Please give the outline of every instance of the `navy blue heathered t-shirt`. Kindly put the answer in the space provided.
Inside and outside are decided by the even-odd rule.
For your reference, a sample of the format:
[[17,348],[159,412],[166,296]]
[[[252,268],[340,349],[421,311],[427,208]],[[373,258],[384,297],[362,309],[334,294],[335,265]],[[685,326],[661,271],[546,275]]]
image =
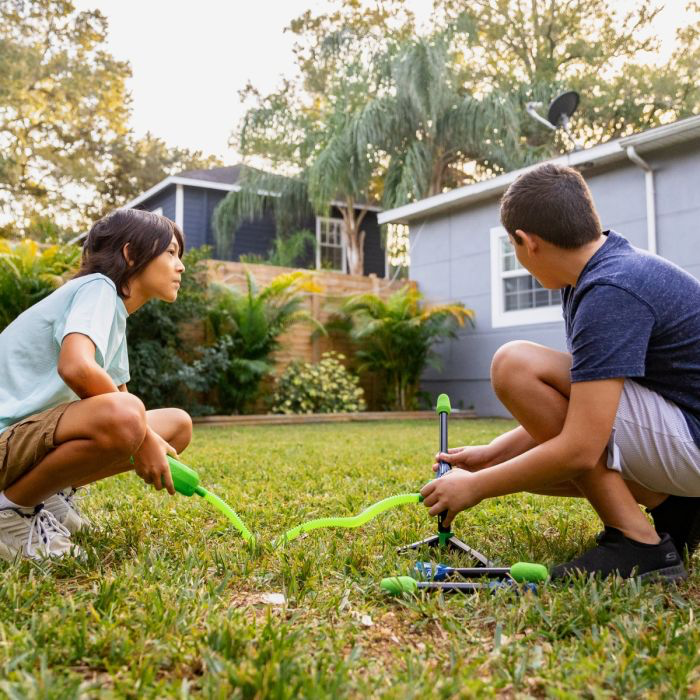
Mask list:
[[571,381],[576,382],[614,378],[631,378],[676,404],[682,411],[695,442],[700,446],[700,282],[676,265],[662,258],[631,246],[626,239],[613,231],[606,231],[607,239],[586,264],[575,286],[562,289],[564,316],[568,348],[573,358]]

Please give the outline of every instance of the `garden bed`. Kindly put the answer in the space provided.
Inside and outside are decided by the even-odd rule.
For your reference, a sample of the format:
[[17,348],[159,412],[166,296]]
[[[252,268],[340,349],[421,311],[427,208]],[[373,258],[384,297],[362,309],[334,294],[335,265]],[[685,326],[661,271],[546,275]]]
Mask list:
[[[192,422],[199,426],[224,425],[238,426],[251,425],[285,425],[323,423],[363,422],[405,420],[424,420],[434,418],[436,413],[432,410],[421,410],[419,411],[395,411],[373,412],[333,413],[299,414],[292,415],[278,414],[269,414],[218,416],[195,417]],[[473,419],[477,417],[473,410],[453,410],[449,420],[460,419]]]

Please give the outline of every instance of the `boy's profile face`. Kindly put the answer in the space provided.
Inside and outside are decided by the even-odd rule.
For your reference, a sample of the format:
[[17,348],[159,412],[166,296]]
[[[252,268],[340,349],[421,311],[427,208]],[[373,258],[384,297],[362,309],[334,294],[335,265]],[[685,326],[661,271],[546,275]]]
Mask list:
[[140,292],[148,298],[154,298],[171,303],[176,300],[181,281],[181,276],[185,268],[179,256],[179,246],[174,234],[166,250],[149,262],[143,270],[132,280],[131,285],[138,284]]

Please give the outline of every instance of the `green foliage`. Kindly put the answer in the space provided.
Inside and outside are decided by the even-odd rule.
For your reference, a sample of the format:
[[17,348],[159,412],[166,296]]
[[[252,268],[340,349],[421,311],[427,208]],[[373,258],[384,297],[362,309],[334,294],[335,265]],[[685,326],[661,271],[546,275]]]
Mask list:
[[659,39],[654,29],[662,4],[647,0],[624,4],[608,0],[576,0],[565,3],[553,3],[546,0],[484,0],[470,5],[454,0],[441,0],[447,23],[467,22],[473,29],[456,41],[457,57],[454,67],[455,77],[483,91],[510,94],[518,104],[520,147],[511,154],[520,164],[544,158],[572,149],[561,133],[556,135],[530,118],[523,109],[527,101],[542,101],[545,105],[560,92],[572,88],[581,94],[581,104],[570,122],[574,137],[582,145],[589,146],[697,113],[700,108],[700,88],[694,76],[700,61],[700,45],[697,40],[700,23],[700,9],[697,2],[687,3],[686,13],[677,10],[678,25],[675,49],[668,60],[659,60]]
[[30,2],[0,2],[0,139],[4,146],[0,165],[0,207],[6,216],[23,224],[33,214],[63,215],[76,225],[84,223],[85,207],[76,195],[77,185],[95,185],[102,176],[104,159],[111,143],[127,131],[128,101],[125,83],[130,74],[129,64],[115,59],[102,49],[107,35],[107,20],[98,10],[78,12],[69,0],[34,0]]
[[0,238],[0,332],[25,310],[51,293],[74,275],[79,266],[81,251],[78,246],[58,246],[42,247],[34,241],[24,241],[13,244]]
[[300,229],[287,236],[279,235],[274,239],[273,246],[267,257],[255,254],[242,254],[239,259],[241,263],[262,264],[284,267],[315,267],[315,258],[312,257],[316,246],[316,238],[308,229]]
[[[221,164],[219,160],[188,149],[167,147],[162,140],[150,134],[138,139],[130,129],[131,99],[125,85],[132,72],[128,63],[116,60],[106,49],[108,27],[106,17],[98,10],[78,11],[71,0],[10,0],[0,3],[0,144],[0,213],[26,235],[46,242],[61,242],[90,226],[90,222],[133,198],[169,174],[188,169],[206,168]],[[69,235],[46,229],[41,220],[49,218],[70,231]]]
[[341,362],[346,356],[333,352],[325,352],[319,363],[292,362],[278,379],[272,401],[272,413],[290,414],[313,413],[356,412],[365,409],[364,395],[363,389],[358,385],[359,379],[348,371]]
[[464,325],[465,321],[472,321],[474,313],[460,304],[426,307],[421,304],[422,295],[415,289],[407,285],[384,300],[377,295],[365,294],[349,298],[343,305],[342,310],[352,321],[351,337],[358,343],[359,349],[356,356],[359,363],[358,370],[375,372],[384,377],[388,389],[387,404],[391,409],[406,410],[415,408],[420,377],[427,365],[438,366],[438,357],[432,349],[433,344],[442,340],[456,337],[456,329]]
[[131,377],[129,391],[139,396],[149,409],[167,406],[181,407],[194,415],[205,415],[215,412],[215,406],[207,402],[205,397],[215,384],[217,377],[229,360],[219,349],[182,341],[181,334],[188,327],[199,328],[209,309],[208,282],[203,261],[210,256],[210,248],[204,247],[185,252],[183,259],[186,268],[176,303],[170,304],[157,300],[151,300],[127,319],[127,340]]
[[379,161],[384,153],[391,156],[384,174],[383,205],[389,208],[437,194],[465,183],[464,163],[476,163],[502,169],[514,165],[513,155],[519,147],[519,125],[516,104],[507,93],[496,91],[480,94],[473,82],[459,80],[453,43],[454,31],[445,31],[409,42],[391,62],[390,80],[395,89],[377,96],[358,113],[352,125],[352,141],[358,153],[375,152]]
[[272,372],[274,365],[273,353],[280,347],[279,337],[294,324],[302,321],[314,323],[320,326],[302,306],[305,293],[315,293],[320,291],[309,273],[297,271],[274,278],[268,286],[259,291],[250,273],[246,273],[246,290],[242,292],[219,285],[214,288],[208,316],[219,352],[228,359],[225,366],[215,377],[220,408],[226,413],[244,413],[257,397],[262,379]]

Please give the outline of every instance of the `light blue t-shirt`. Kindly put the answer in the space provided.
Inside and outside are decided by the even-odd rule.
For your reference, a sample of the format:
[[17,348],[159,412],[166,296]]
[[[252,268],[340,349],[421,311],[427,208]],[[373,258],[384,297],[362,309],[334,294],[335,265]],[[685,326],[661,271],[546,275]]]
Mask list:
[[117,386],[129,382],[129,368],[126,341],[126,321],[128,313],[113,281],[101,273],[94,273],[71,280],[18,316],[0,335],[0,433],[13,424],[27,417],[66,402],[78,400],[78,396],[66,385],[57,372],[58,359],[63,339],[70,333],[78,333],[88,336],[96,346],[95,360],[110,376]]

